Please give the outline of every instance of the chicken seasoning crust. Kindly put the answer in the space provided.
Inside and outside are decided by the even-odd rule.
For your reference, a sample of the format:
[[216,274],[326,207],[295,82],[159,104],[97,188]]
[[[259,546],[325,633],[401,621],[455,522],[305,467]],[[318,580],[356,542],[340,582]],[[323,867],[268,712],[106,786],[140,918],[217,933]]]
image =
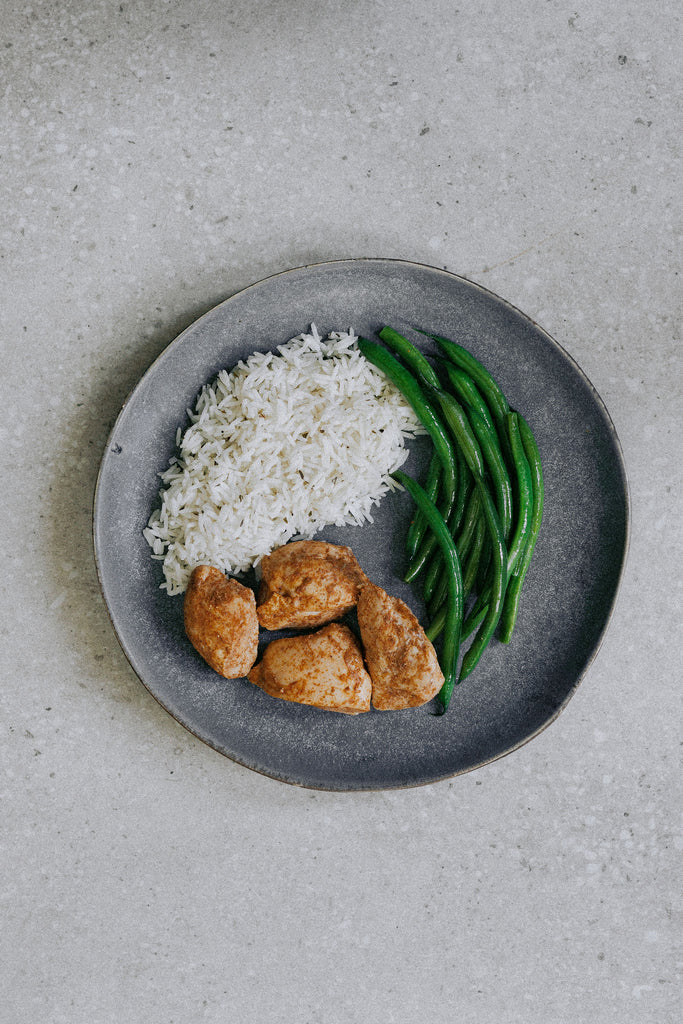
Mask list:
[[[435,651],[418,621],[402,600],[392,597],[368,579],[349,547],[317,541],[297,541],[283,546],[263,560],[263,577],[257,604],[253,591],[211,566],[198,566],[192,571],[184,606],[185,630],[192,644],[211,667],[227,678],[245,677],[272,697],[345,714],[408,709],[423,705],[434,697],[443,681]],[[257,662],[259,626],[266,629],[306,629],[298,635],[270,640]],[[336,621],[357,606],[360,640],[349,626]]]
[[355,606],[360,589],[367,580],[350,547],[318,541],[301,541],[290,543],[277,549],[261,561],[262,581],[259,592],[257,613],[259,622],[265,629],[308,628],[323,625],[340,618]]
[[272,641],[267,647],[261,660],[248,675],[249,680],[271,696],[316,707],[348,714],[356,714],[370,710],[372,683],[364,664],[361,647],[351,630],[340,623],[332,623],[315,632]]
[[258,622],[253,591],[211,566],[201,565],[192,571],[184,602],[184,623],[186,634],[197,651],[214,670],[226,678],[238,678],[247,674],[256,660],[258,649]]
[[357,608],[358,620],[366,661],[373,685],[372,704],[378,710],[397,710],[420,706],[436,696],[445,680],[435,650],[414,614],[402,600],[388,594],[379,586],[369,583],[361,588]]

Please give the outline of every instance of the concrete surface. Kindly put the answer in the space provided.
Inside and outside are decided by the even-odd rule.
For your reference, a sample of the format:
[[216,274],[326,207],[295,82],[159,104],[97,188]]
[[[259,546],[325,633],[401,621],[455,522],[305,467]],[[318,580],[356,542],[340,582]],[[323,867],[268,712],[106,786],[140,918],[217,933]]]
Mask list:
[[[4,566],[2,597],[2,803],[0,1019],[8,1024],[181,1024],[204,1021],[238,1024],[441,1024],[458,1021],[536,1024],[672,1024],[680,1019],[680,830],[681,557],[680,10],[675,3],[526,3],[290,2],[39,0],[26,4],[2,3],[0,281]],[[629,562],[611,628],[588,676],[561,718],[523,750],[469,775],[424,788],[362,795],[326,794],[283,786],[235,765],[195,740],[159,708],[131,671],[113,633],[99,592],[90,539],[91,498],[106,436],[128,391],[164,346],[196,316],[239,288],[289,266],[359,255],[396,257],[442,266],[487,286],[531,315],[567,348],[601,393],[619,432],[630,478],[633,527]]]

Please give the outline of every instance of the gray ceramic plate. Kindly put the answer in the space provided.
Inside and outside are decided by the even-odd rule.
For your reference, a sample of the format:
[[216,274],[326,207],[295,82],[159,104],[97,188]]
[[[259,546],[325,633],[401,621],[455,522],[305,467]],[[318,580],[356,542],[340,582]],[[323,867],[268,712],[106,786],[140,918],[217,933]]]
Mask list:
[[[554,720],[569,700],[598,649],[611,614],[624,563],[628,537],[628,493],[620,446],[608,413],[593,387],[567,353],[530,319],[482,287],[438,269],[395,260],[359,259],[313,265],[283,272],[232,296],[185,330],[150,367],[124,405],[111,434],[101,466],[94,506],[94,541],[101,586],[120,643],[135,672],[161,705],[189,731],[232,760],[275,779],[307,787],[332,790],[385,789],[425,784],[471,770],[516,749]],[[447,715],[435,716],[433,707],[350,717],[275,700],[245,680],[227,682],[208,668],[185,639],[182,626],[182,598],[170,598],[159,587],[161,572],[141,534],[157,498],[160,472],[174,451],[175,433],[204,382],[253,351],[270,349],[307,329],[313,321],[321,332],[350,328],[369,337],[384,324],[411,324],[458,339],[490,368],[514,406],[524,413],[536,435],[545,469],[546,511],[513,641],[508,647],[493,641],[475,672],[456,690]],[[411,512],[409,496],[401,492],[384,498],[372,525],[327,530],[319,537],[351,546],[368,575],[422,614],[418,593],[402,583],[402,537]],[[421,475],[429,452],[423,438],[413,445],[407,471]]]

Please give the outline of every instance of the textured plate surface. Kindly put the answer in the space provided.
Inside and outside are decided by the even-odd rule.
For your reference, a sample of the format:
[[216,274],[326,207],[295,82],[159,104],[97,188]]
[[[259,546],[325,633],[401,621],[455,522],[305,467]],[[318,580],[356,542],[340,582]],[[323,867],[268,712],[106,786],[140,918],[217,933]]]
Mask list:
[[[359,259],[313,265],[282,272],[231,297],[191,325],[157,359],[128,398],[114,426],[101,465],[94,505],[95,553],[102,590],[116,634],[136,674],[164,708],[192,733],[229,758],[280,781],[336,791],[418,786],[468,771],[516,749],[553,721],[567,703],[599,647],[614,604],[628,545],[628,492],[620,446],[604,404],[577,365],[551,337],[507,302],[469,281],[430,267],[395,260]],[[509,647],[493,641],[475,672],[455,691],[448,714],[436,717],[431,706],[403,712],[345,716],[271,699],[245,680],[227,682],[210,670],[185,639],[182,627],[182,597],[170,598],[159,587],[161,572],[141,534],[158,495],[158,475],[174,451],[175,433],[204,383],[256,350],[269,350],[307,329],[313,321],[321,333],[349,328],[370,337],[385,324],[411,324],[459,340],[496,375],[511,404],[524,414],[536,435],[545,468],[546,502],[543,526],[525,588],[516,632]],[[418,591],[403,585],[402,538],[411,513],[410,498],[401,492],[384,498],[372,525],[325,530],[319,538],[351,545],[367,575],[422,614]],[[406,470],[421,475],[429,449],[421,438],[413,444]]]

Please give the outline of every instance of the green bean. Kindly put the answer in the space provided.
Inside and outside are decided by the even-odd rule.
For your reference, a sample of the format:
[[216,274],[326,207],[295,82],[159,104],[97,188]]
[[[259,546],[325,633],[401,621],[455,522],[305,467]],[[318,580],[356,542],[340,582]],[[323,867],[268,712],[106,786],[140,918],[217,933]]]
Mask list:
[[[515,626],[523,583],[531,561],[542,520],[544,496],[542,466],[534,436],[524,418],[509,406],[506,396],[490,372],[465,347],[440,335],[419,331],[439,345],[445,385],[441,385],[432,363],[419,348],[388,325],[379,331],[379,337],[405,363],[364,339],[359,339],[359,349],[400,389],[431,436],[434,447],[424,488],[399,470],[393,477],[409,491],[417,507],[407,541],[409,564],[406,580],[412,580],[424,570],[423,593],[429,616],[426,634],[432,642],[443,634],[441,661],[445,682],[438,696],[445,712],[455,685],[472,673],[498,628],[501,641],[508,644]],[[458,675],[457,663],[461,645],[474,632],[474,639],[464,654]]]
[[[461,564],[463,575],[463,587],[464,598],[466,602],[472,591],[475,582],[481,556],[485,545],[486,531],[484,519],[478,513],[473,522],[473,528],[460,547],[456,540],[456,546]],[[431,594],[431,598],[428,602],[428,611],[431,622],[446,598],[445,573],[441,572],[438,584]]]
[[[504,465],[511,466],[512,460],[506,426],[506,416],[509,409],[507,400],[497,382],[485,367],[468,352],[456,343],[440,338],[442,350],[449,353],[450,358],[442,359],[450,386],[459,399],[468,407],[474,409],[483,417],[497,439]],[[505,529],[506,540],[509,540],[509,531]],[[486,395],[486,401],[483,396],[482,389]]]
[[[406,552],[409,559],[413,558],[418,550],[427,528],[426,520],[420,511],[417,509],[408,530],[406,538]],[[436,451],[432,451],[424,487],[431,500],[436,503],[441,489],[441,462]]]
[[[444,603],[447,597],[447,575],[444,568],[443,560],[440,559],[438,565],[438,575],[435,586],[433,586],[431,592],[427,594],[427,588],[425,588],[425,600],[429,620],[432,621]],[[464,585],[464,566],[463,568],[463,587]]]
[[470,647],[464,655],[459,677],[459,681],[463,680],[476,666],[494,633],[500,619],[507,586],[507,553],[503,532],[493,498],[482,480],[476,482],[481,494],[488,535],[491,541],[493,554],[492,569],[491,597],[486,612]]
[[[508,582],[500,618],[500,641],[509,644],[517,617],[522,586],[532,557],[542,518],[544,494],[541,460],[534,436],[521,414],[515,413],[527,469],[531,473],[532,495],[531,511],[526,530],[522,532],[525,539],[521,552],[510,550],[508,557]],[[491,600],[492,589],[490,585],[482,591],[465,618],[462,631],[462,643],[479,626],[487,611]]]
[[491,586],[488,581],[491,574],[491,560],[492,562],[491,552],[489,551],[488,565],[486,567],[486,585],[478,591],[474,602],[465,616],[463,626],[467,625],[471,632],[470,626],[472,621],[477,618],[482,608],[487,608],[491,598]]
[[[412,582],[429,564],[433,556],[438,550],[438,544],[433,534],[430,530],[421,540],[417,550],[410,560],[404,578],[405,582]],[[448,491],[444,486],[439,502],[433,499],[445,521],[450,521],[460,487],[460,476],[462,468],[457,457],[457,453],[454,450],[457,478],[454,485]]]
[[501,422],[509,410],[509,404],[499,385],[482,363],[462,346],[451,340],[436,334],[419,331],[436,342],[448,359],[468,373],[480,390],[487,403],[496,422]]
[[448,523],[454,537],[461,527],[467,505],[473,486],[473,477],[461,452],[459,446],[456,446],[456,459],[458,463],[459,471],[459,483],[455,502]]
[[445,627],[446,611],[446,607],[442,604],[425,630],[428,639],[433,642],[439,637]]
[[488,603],[484,603],[480,606],[476,602],[464,621],[461,636],[462,642],[466,639],[477,629],[484,619],[488,610]]
[[516,499],[517,516],[513,535],[509,542],[508,561],[508,573],[512,571],[526,545],[527,536],[531,524],[533,500],[533,485],[531,469],[524,448],[522,440],[518,414],[511,411],[506,418],[511,453],[513,461],[516,486]]
[[[522,444],[518,413],[512,411],[506,418],[509,429],[510,443],[515,462],[517,489],[515,506],[517,510],[514,533],[510,542],[507,559],[507,573],[509,585],[515,568],[522,555],[531,526],[533,493],[530,467]],[[481,590],[475,606],[466,617],[464,625],[464,636],[469,635],[470,625],[483,606],[487,605],[491,599],[491,585],[482,585],[482,580],[480,576],[478,580]]]
[[436,507],[430,500],[419,484],[406,474],[398,470],[393,475],[396,480],[405,487],[417,505],[423,511],[438,542],[449,570],[449,581],[448,602],[443,641],[440,658],[444,681],[437,697],[444,713],[447,710],[457,678],[457,665],[459,653],[463,608],[462,572],[456,547],[447,525]]
[[480,559],[476,582],[475,586],[478,594],[485,590],[489,576],[489,571],[492,559],[491,546],[487,534],[484,543],[484,550]]
[[361,337],[358,341],[358,347],[362,354],[392,381],[411,406],[430,436],[442,465],[444,477],[444,492],[455,491],[457,483],[457,463],[452,443],[440,419],[426,398],[417,380],[393,355],[380,345]]
[[[459,479],[456,499],[450,516],[447,520],[451,535],[455,538],[462,527],[469,499],[472,492],[473,480],[459,450],[456,447],[456,456],[458,461]],[[433,552],[428,561],[421,565],[427,569],[423,585],[425,600],[431,601],[435,586],[440,588],[442,599],[445,595],[445,587],[443,577],[443,563],[438,550]]]
[[[461,632],[461,643],[463,643],[480,624],[483,620],[486,614],[488,607],[488,603],[480,606],[476,603],[464,619]],[[443,604],[436,613],[425,632],[429,639],[433,642],[439,637],[444,628],[446,611],[445,607]]]
[[[462,526],[468,501],[472,492],[473,479],[458,447],[456,447],[456,459],[458,463],[458,484],[454,504],[447,520],[452,536],[456,537]],[[435,577],[440,572],[440,559],[437,552],[431,548],[428,553],[424,551],[418,552],[409,567],[405,578],[408,583],[417,576],[425,568],[428,574],[425,578],[425,587],[429,587],[429,576]],[[424,557],[427,553],[430,557]]]
[[[508,436],[506,429],[506,420],[504,416],[495,423],[488,406],[475,382],[467,372],[447,359],[441,359],[448,379],[448,383],[452,391],[464,405],[466,409],[473,409],[484,419],[490,431],[492,437],[496,439],[505,472],[509,479],[508,467],[513,465]],[[509,541],[509,526],[505,531],[506,541]]]
[[[491,585],[487,584],[477,595],[475,601],[464,617],[461,637],[463,642],[476,630],[483,620],[488,610],[491,599],[492,591]],[[478,577],[481,576],[482,568],[485,568],[487,575],[491,565],[491,551],[490,546],[487,555],[480,559]]]
[[476,526],[481,513],[481,496],[479,490],[475,487],[471,491],[463,520],[455,540],[457,550],[462,561],[469,550],[476,531]]
[[[476,596],[474,602],[464,616],[461,638],[463,643],[481,623],[486,614],[491,600],[492,588],[488,580],[492,559],[492,547],[487,530],[485,530],[482,547],[477,568],[476,578],[473,590]],[[430,626],[430,637],[432,631],[437,635],[443,627],[440,614],[438,612]],[[465,599],[471,596],[471,592],[465,594]]]
[[512,524],[513,510],[513,502],[511,482],[495,429],[490,429],[486,421],[475,408],[471,408],[468,415],[472,427],[481,449],[483,457],[489,472],[495,495],[497,508],[506,543],[509,537]]
[[473,487],[469,495],[464,514],[455,538],[456,547],[462,565],[469,552],[476,530],[477,522],[481,514],[481,501],[477,488]]
[[[472,490],[473,480],[466,463],[457,444],[454,448],[458,477],[455,495],[451,495],[452,501],[448,502],[445,495],[439,503],[434,499],[451,530],[451,534],[455,536],[461,525],[467,501]],[[410,559],[408,568],[404,577],[405,582],[411,582],[432,564],[434,556],[438,556],[438,547],[435,543],[434,538],[429,535],[422,540],[419,548]]]
[[437,400],[442,410],[445,422],[459,447],[470,471],[476,479],[484,479],[486,469],[480,446],[471,426],[464,409],[452,395],[440,388],[433,387],[430,383],[425,381],[426,390]]
[[490,538],[493,555],[492,595],[472,646],[463,659],[460,678],[464,678],[463,668],[466,676],[474,668],[495,631],[501,613],[507,582],[507,553],[504,535],[496,507],[485,479],[486,469],[481,449],[464,410],[455,398],[442,390],[437,390],[426,384],[427,392],[435,394],[444,414],[445,421],[459,445],[481,495],[487,527],[487,534]]
[[408,583],[412,583],[423,572],[427,570],[432,558],[436,553],[438,546],[433,534],[429,533],[423,540],[419,549],[410,561],[403,577],[404,581]]
[[[392,328],[384,327],[379,333],[380,338],[400,356],[409,372],[418,375],[433,386],[438,384],[438,379],[429,361],[419,348]],[[421,521],[419,509],[414,534],[410,539],[409,555],[410,561],[408,570],[404,578],[408,583],[412,582],[420,572],[437,545],[433,537],[426,535],[426,528]],[[437,506],[443,518],[449,519],[456,498],[457,481],[446,476],[442,483],[440,500],[436,501],[436,495],[431,488],[427,486],[427,493]]]
[[[457,539],[465,525],[469,500],[473,492],[474,481],[472,476],[462,459],[461,472],[465,478],[461,480],[456,498],[456,503],[448,522],[451,534],[456,540],[456,545],[460,543]],[[440,603],[435,594],[437,588],[442,602],[446,594],[445,575],[442,559],[440,559],[438,550],[428,565],[424,583],[425,598],[434,608]]]
[[423,597],[425,602],[429,609],[434,602],[441,603],[445,596],[445,581],[443,569],[443,561],[440,550],[436,549],[432,554],[425,567],[425,573],[423,583]]
[[[469,612],[464,618],[461,631],[461,644],[478,628],[485,617],[488,610],[488,596],[482,603],[477,599]],[[425,632],[429,639],[433,642],[438,638],[444,629],[446,616],[446,606],[442,603],[434,613]],[[465,590],[465,579],[463,575],[463,582],[464,600],[468,596]],[[484,550],[487,537],[485,527],[483,532]],[[465,573],[468,567],[466,565]]]
[[[459,531],[454,538],[460,561],[462,565],[469,552],[475,537],[477,526],[481,513],[481,501],[478,489],[474,488],[471,492]],[[445,597],[446,593],[445,573],[440,565],[440,577],[435,589],[433,587],[431,593],[427,593],[427,589],[425,585],[425,597],[428,602],[430,614],[433,614]]]
[[522,587],[531,561],[542,522],[544,501],[544,484],[540,453],[533,433],[521,414],[517,414],[520,436],[531,471],[533,494],[533,502],[530,526],[525,547],[508,586],[501,618],[500,640],[509,644],[516,623]]
[[496,429],[489,409],[474,381],[468,373],[447,359],[442,359],[442,363],[447,376],[450,387],[456,398],[464,405],[476,409],[487,422],[492,430]]
[[465,601],[469,597],[475,585],[476,580],[482,554],[485,548],[486,534],[486,527],[483,519],[479,518],[477,521],[474,535],[463,570],[463,588]]
[[389,326],[385,326],[378,333],[379,338],[383,341],[400,356],[405,363],[418,377],[422,376],[435,386],[439,386],[439,381],[436,373],[426,356],[409,340]]
[[[438,377],[424,354],[411,342],[388,325],[379,332],[379,337],[404,359],[409,368],[419,375],[429,389],[436,389],[447,422],[456,418],[459,422],[459,428],[454,432],[460,447],[469,445],[472,452],[467,464],[472,465],[472,458],[477,459],[476,445],[467,430],[464,410],[456,409],[453,402],[441,398]],[[414,550],[404,579],[410,583],[426,568],[437,545],[434,537],[427,537],[420,542],[419,549]],[[501,495],[501,512],[505,517],[506,523],[509,516],[508,504],[505,500],[504,480],[499,472],[495,477],[497,488],[497,494]],[[457,495],[453,491],[439,506],[443,518],[448,520],[452,505],[445,504],[450,499],[454,503]],[[426,593],[428,596],[434,585],[437,568],[432,562],[432,572],[427,571],[425,582]],[[494,463],[495,469],[504,468],[502,458]],[[464,498],[465,493],[461,485],[458,496]],[[486,434],[484,438],[488,441],[490,435]]]
[[[385,326],[378,333],[379,338],[393,350],[416,376],[422,376],[436,386],[440,383],[436,373],[426,357],[414,344],[390,326]],[[423,514],[418,509],[406,539],[406,548],[409,559],[413,559],[422,543],[426,530],[426,522]],[[437,503],[439,480],[434,481],[433,465],[436,459],[431,458],[425,488],[431,500]],[[446,495],[445,502],[438,502],[441,514],[447,516],[450,498]]]

